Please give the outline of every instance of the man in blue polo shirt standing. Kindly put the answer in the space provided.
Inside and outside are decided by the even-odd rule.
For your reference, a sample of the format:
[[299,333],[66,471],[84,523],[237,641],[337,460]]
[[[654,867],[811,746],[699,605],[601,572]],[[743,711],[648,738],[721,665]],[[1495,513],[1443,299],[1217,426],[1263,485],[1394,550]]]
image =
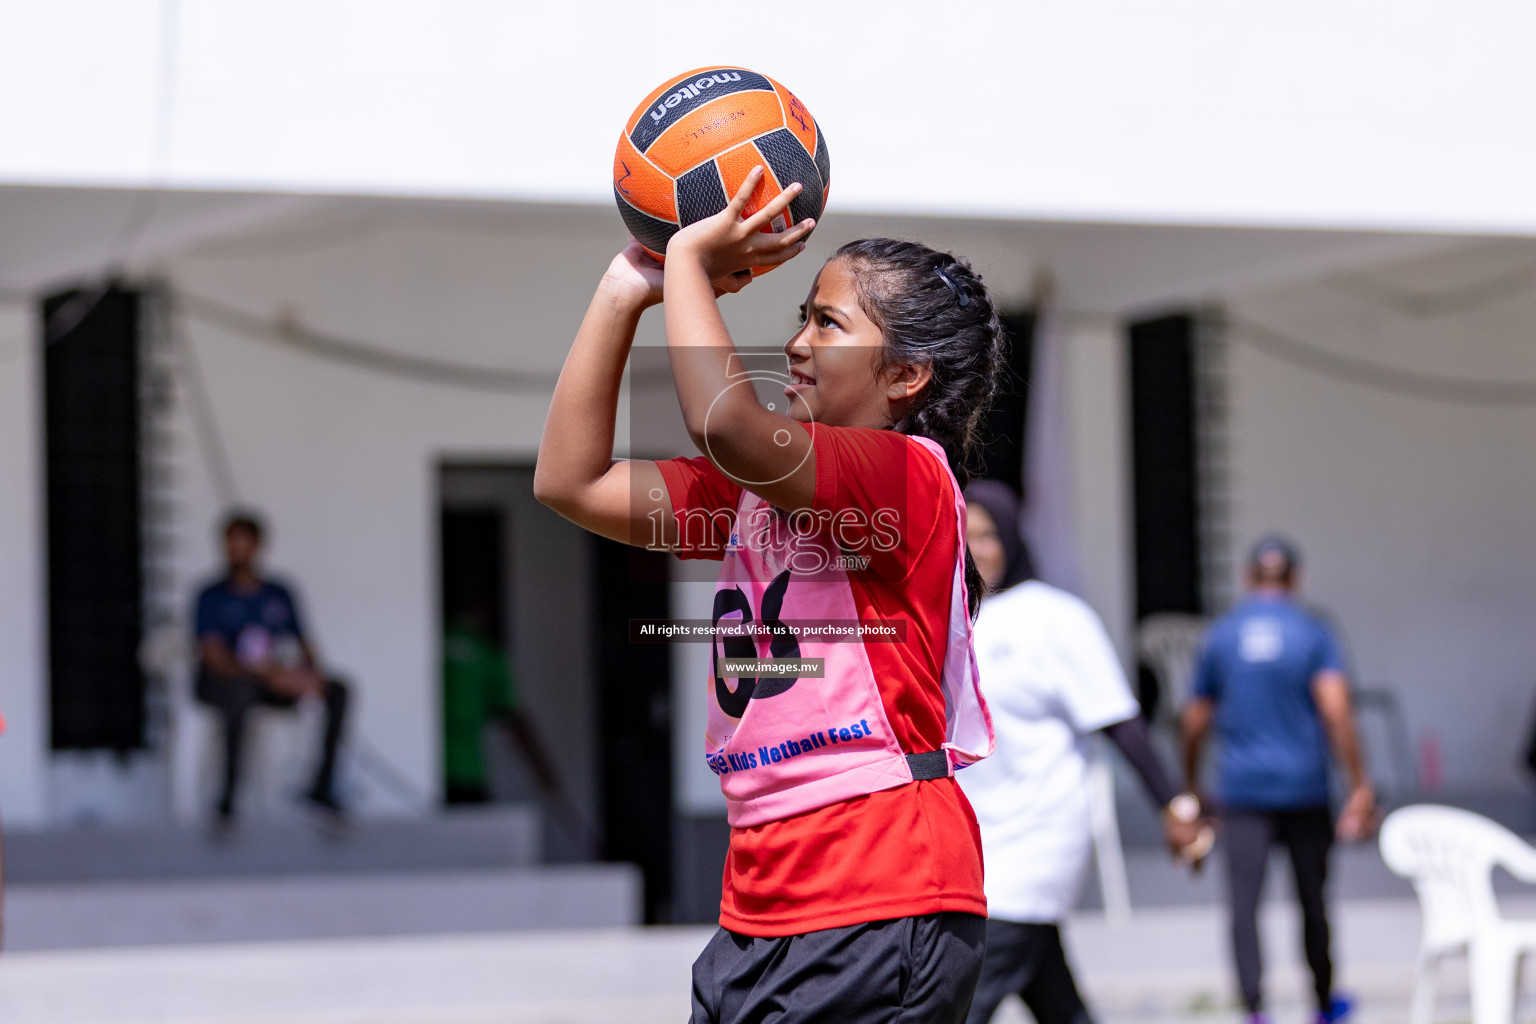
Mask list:
[[[1249,558],[1247,598],[1210,628],[1197,663],[1192,696],[1181,717],[1187,786],[1196,786],[1201,745],[1213,724],[1221,742],[1218,771],[1224,822],[1232,944],[1242,996],[1251,1024],[1268,1024],[1263,1008],[1257,911],[1271,846],[1279,844],[1288,851],[1302,912],[1304,952],[1313,977],[1319,1024],[1333,1024],[1348,1015],[1351,1005],[1333,994],[1329,928],[1324,891],[1330,849],[1334,838],[1355,842],[1370,832],[1376,801],[1361,761],[1344,664],[1330,628],[1294,600],[1300,557],[1291,542],[1272,536],[1257,543]],[[1335,825],[1330,806],[1330,744],[1347,777],[1350,793]]]

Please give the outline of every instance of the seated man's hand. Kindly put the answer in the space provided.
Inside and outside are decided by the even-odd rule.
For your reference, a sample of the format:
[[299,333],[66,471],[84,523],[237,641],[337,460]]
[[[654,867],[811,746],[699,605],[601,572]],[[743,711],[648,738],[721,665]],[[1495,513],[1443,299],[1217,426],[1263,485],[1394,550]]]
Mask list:
[[312,668],[298,668],[296,669],[279,669],[273,672],[269,678],[269,684],[274,691],[283,696],[296,699],[309,694],[322,695],[324,688],[324,682]]

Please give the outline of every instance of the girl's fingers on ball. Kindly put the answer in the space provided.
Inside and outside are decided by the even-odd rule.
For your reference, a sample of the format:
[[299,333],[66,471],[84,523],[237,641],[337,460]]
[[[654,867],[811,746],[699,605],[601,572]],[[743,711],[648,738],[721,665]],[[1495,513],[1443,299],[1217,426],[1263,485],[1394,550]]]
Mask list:
[[762,165],[757,165],[747,175],[738,191],[731,201],[728,207],[738,217],[749,201],[752,193],[762,179],[764,172]]
[[815,225],[814,219],[807,219],[783,232],[781,236],[782,240],[781,244],[786,245],[801,241],[809,236]]
[[774,252],[792,248],[797,252],[802,251],[805,247],[805,240],[814,226],[814,221],[808,219],[783,231],[774,233],[758,232],[755,241],[758,248],[764,252]]
[[745,220],[744,226],[754,231],[760,230],[786,209],[802,190],[802,186],[798,182],[787,187],[756,213]]
[[796,242],[782,248],[777,247],[760,251],[755,258],[757,266],[776,266],[785,262],[797,255],[805,249],[805,242]]

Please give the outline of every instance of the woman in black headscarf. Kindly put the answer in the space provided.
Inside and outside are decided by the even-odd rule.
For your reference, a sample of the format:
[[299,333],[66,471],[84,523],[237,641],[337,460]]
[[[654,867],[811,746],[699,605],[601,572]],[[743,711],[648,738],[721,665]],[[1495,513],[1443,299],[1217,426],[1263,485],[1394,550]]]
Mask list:
[[[972,482],[964,491],[968,517],[967,540],[978,569],[988,583],[989,593],[994,593],[1035,578],[1035,569],[1030,552],[1019,529],[1020,505],[1017,497],[1009,486],[999,481],[984,479]],[[989,564],[985,567],[981,564],[984,557]]]
[[1085,736],[1102,731],[1125,754],[1164,813],[1165,836],[1172,851],[1187,851],[1201,836],[1198,800],[1176,792],[1149,745],[1145,724],[1102,623],[1082,600],[1037,580],[1031,555],[1020,530],[1020,504],[1012,489],[997,481],[979,480],[966,489],[968,547],[988,590],[975,623],[974,644],[997,736],[995,754],[956,776],[975,810],[982,834],[989,910],[986,957],[966,1024],[986,1024],[1005,995],[1019,993],[1039,1024],[1087,1024],[1091,1021],[1064,955],[1058,924],[1072,904],[1092,846],[1087,796]]

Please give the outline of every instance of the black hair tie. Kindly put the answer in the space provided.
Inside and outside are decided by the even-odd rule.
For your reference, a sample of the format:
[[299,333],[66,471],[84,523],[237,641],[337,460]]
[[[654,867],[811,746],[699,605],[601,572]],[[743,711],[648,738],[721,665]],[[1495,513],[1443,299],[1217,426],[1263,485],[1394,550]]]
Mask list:
[[934,269],[940,278],[954,294],[958,306],[963,307],[967,306],[970,300],[969,295],[958,283],[948,276],[941,266]]

